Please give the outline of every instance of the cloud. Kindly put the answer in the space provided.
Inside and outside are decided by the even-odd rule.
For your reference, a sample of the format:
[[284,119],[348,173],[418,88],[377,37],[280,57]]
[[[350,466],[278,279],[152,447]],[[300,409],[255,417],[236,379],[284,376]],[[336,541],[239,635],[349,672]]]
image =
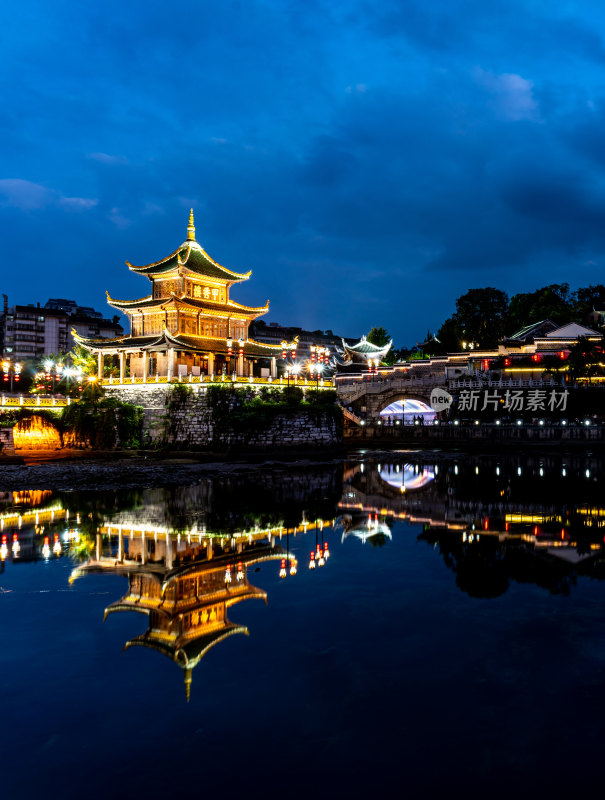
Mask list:
[[49,204],[53,197],[53,193],[45,187],[22,179],[0,179],[0,195],[4,200],[3,205],[9,205],[25,211],[29,211],[41,208]]
[[[171,6],[109,0],[102,6],[89,4],[74,16],[68,3],[42,4],[32,18],[27,6],[16,7],[3,55],[6,88],[0,149],[11,156],[12,175],[36,175],[36,183],[18,178],[0,179],[0,213],[6,254],[37,267],[37,252],[27,252],[31,213],[36,213],[36,232],[45,241],[46,275],[79,287],[81,303],[102,304],[106,287],[116,296],[141,296],[141,280],[121,267],[125,258],[143,264],[166,255],[185,237],[189,206],[194,205],[198,238],[215,258],[239,272],[254,268],[254,280],[238,286],[233,298],[255,305],[271,297],[272,319],[354,335],[381,323],[399,338],[414,341],[452,312],[455,298],[472,286],[492,284],[512,292],[567,279],[596,283],[605,245],[604,51],[599,20],[584,4],[543,4],[522,0],[433,0],[380,0],[295,0],[288,4],[255,1],[233,3],[188,2],[187,23],[175,36]],[[76,241],[91,267],[83,274],[70,257]],[[30,272],[11,278],[29,302]],[[69,213],[75,219],[66,238],[64,220]]]
[[93,208],[97,205],[98,201],[92,198],[68,197],[62,197],[59,198],[59,204],[71,210],[88,210]]
[[98,201],[92,198],[70,197],[65,196],[58,192],[36,183],[22,179],[0,179],[0,196],[3,200],[2,205],[16,208],[22,211],[32,211],[44,208],[48,206],[58,206],[76,211],[92,209]]
[[115,207],[110,209],[108,217],[114,226],[119,229],[124,229],[129,228],[132,224],[132,220],[126,216],[123,212],[123,210],[117,207]]
[[473,72],[474,78],[479,85],[483,86],[492,97],[494,106],[503,118],[513,121],[526,120],[538,120],[537,105],[533,95],[533,83],[519,75],[510,73],[495,74],[477,67]]
[[94,152],[89,154],[89,158],[100,163],[108,165],[122,165],[128,163],[128,159],[122,156],[116,156],[101,152]]

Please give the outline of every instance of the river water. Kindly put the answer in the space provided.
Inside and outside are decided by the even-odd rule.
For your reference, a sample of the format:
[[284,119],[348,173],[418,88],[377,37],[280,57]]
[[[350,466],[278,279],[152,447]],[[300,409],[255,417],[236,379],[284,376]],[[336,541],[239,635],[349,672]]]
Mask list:
[[128,488],[68,491],[50,473],[46,490],[27,472],[13,474],[0,498],[3,549],[0,579],[3,799],[145,797],[213,794],[260,797],[397,794],[418,797],[586,796],[601,785],[605,691],[604,464],[602,456],[554,455],[486,456],[404,452],[357,452],[345,460],[324,463],[237,465],[200,472],[165,468],[162,480],[147,488],[144,478],[128,480]]

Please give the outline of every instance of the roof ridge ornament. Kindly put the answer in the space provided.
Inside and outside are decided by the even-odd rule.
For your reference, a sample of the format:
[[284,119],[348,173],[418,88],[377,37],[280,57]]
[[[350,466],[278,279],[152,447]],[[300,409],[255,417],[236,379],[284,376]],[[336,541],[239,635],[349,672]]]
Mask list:
[[190,210],[189,221],[187,229],[187,241],[195,241],[195,236],[194,213],[192,207]]

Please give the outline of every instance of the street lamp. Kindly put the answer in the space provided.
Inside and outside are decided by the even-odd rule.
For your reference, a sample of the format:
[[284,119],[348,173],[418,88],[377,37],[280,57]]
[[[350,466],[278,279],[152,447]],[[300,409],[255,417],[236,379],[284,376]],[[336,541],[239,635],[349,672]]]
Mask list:
[[13,388],[13,382],[19,383],[22,366],[18,363],[13,363],[7,360],[2,362],[3,378],[3,382],[7,384],[10,380],[10,391],[12,394]]
[[316,377],[316,388],[318,391],[319,378],[325,366],[327,366],[329,360],[330,352],[328,347],[316,346],[310,346],[310,356],[309,370],[312,381],[314,373]]
[[285,363],[285,371],[288,387],[289,385],[290,375],[295,375],[299,372],[299,367],[296,363],[296,353],[297,345],[296,341],[290,343],[285,340],[281,342],[282,352],[282,358]]
[[313,364],[313,363],[309,365],[309,370],[312,381],[315,374],[316,386],[316,391],[318,391],[318,388],[320,375],[323,369],[323,365],[319,364]]
[[328,364],[330,352],[328,347],[318,346],[310,346],[311,359],[311,363]]
[[55,375],[53,379],[53,391],[54,393],[55,383],[55,377],[57,382],[60,382],[62,377],[63,369],[64,369],[63,364],[59,362],[59,363],[56,364],[55,369]]
[[72,379],[78,380],[81,382],[82,378],[82,374],[80,368],[69,367],[65,367],[62,372],[62,379],[65,383],[65,394],[69,396],[70,388],[70,383]]
[[229,367],[227,368],[225,363],[225,373],[227,373],[227,370],[231,370],[231,360],[233,352],[233,338],[227,338],[227,355],[226,362],[229,362]]
[[[63,370],[63,365],[60,361],[55,365],[53,361],[49,359],[44,361],[45,377],[48,382],[52,379],[52,391],[54,394],[55,388],[55,381],[60,381]],[[47,388],[51,388],[49,385]]]

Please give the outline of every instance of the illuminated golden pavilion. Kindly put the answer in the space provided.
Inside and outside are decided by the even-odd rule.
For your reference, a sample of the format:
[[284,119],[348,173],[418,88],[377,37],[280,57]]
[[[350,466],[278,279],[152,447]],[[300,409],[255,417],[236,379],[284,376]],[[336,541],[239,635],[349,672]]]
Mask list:
[[157,376],[166,378],[207,375],[212,376],[224,375],[277,377],[277,358],[281,355],[282,346],[257,342],[247,337],[250,322],[269,311],[269,301],[262,307],[251,307],[239,304],[230,298],[230,286],[248,279],[252,272],[240,274],[223,267],[211,258],[196,240],[193,211],[191,209],[187,231],[187,239],[172,253],[160,261],[142,266],[127,265],[132,272],[147,277],[151,283],[150,295],[134,300],[117,300],[107,294],[108,304],[130,317],[131,334],[114,339],[86,339],[73,334],[76,341],[98,357],[98,377],[103,378],[104,356],[118,356],[121,383],[126,376],[146,381]]

